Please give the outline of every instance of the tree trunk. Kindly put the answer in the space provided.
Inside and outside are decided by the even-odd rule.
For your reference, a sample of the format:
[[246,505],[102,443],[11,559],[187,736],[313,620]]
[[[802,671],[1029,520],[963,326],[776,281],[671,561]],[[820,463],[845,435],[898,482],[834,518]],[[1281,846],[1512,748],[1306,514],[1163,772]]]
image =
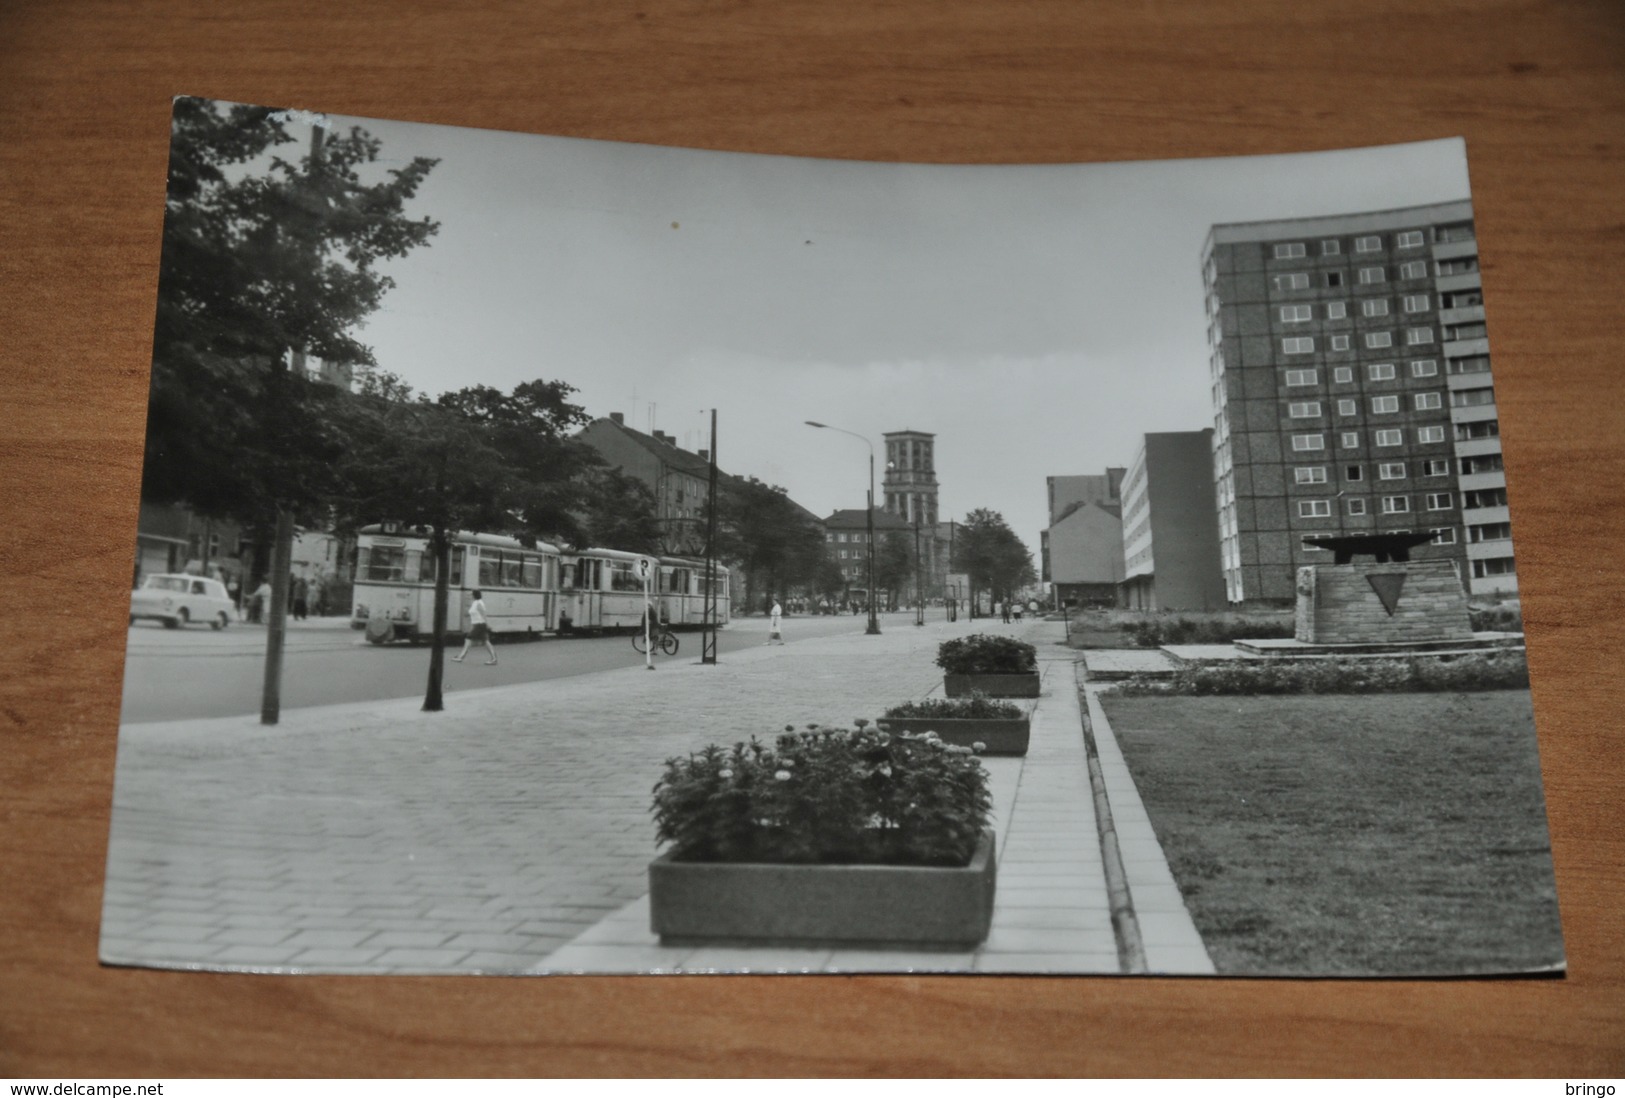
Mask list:
[[430,665],[423,712],[438,712],[443,710],[443,682],[445,635],[448,614],[449,588],[450,537],[448,531],[437,527],[431,539],[435,563],[435,586]]
[[292,511],[278,508],[271,564],[271,585],[270,606],[266,608],[268,627],[262,694],[261,723],[267,725],[279,723],[280,707],[280,694],[288,601],[292,546],[294,527]]

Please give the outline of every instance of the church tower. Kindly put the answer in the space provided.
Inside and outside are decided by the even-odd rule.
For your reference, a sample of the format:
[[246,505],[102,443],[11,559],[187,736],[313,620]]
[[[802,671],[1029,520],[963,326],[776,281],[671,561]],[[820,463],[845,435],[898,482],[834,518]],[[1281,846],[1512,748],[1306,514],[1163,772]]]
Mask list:
[[921,565],[928,598],[940,589],[946,566],[946,554],[938,542],[938,491],[934,463],[934,434],[910,430],[885,433],[886,466],[883,484],[884,502],[883,509],[901,518],[912,526],[917,522],[920,532]]

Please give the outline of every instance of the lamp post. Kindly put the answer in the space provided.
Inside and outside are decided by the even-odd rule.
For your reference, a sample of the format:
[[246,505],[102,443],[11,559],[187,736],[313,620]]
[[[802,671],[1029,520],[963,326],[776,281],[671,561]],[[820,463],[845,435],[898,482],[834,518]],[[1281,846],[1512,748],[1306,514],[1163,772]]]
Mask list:
[[924,579],[921,569],[921,550],[920,546],[921,528],[919,515],[916,509],[914,521],[916,600],[916,626],[924,626]]
[[815,428],[832,430],[861,440],[869,447],[869,478],[868,505],[866,513],[867,526],[868,600],[868,623],[865,635],[879,635],[881,631],[876,616],[874,583],[875,569],[874,506],[874,449],[871,441],[866,437],[844,429],[813,421],[803,421],[807,425]]

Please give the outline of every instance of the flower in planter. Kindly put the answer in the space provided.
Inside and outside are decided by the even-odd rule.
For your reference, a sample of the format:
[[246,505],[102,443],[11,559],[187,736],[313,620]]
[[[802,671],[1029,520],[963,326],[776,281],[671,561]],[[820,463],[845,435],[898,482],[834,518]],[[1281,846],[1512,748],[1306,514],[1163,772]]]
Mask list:
[[781,735],[771,749],[755,740],[729,749],[714,745],[686,757],[669,759],[653,794],[658,841],[672,843],[674,858],[683,861],[967,865],[986,826],[991,805],[986,772],[972,755],[950,750],[936,738],[884,733],[868,724],[860,729],[824,729]]
[[889,708],[883,715],[888,718],[911,719],[1019,719],[1026,715],[1025,710],[1013,703],[989,698],[979,692],[972,692],[969,696],[958,698],[934,698],[916,702],[908,702]]
[[1036,672],[1036,646],[1008,637],[978,634],[966,637],[948,640],[939,645],[936,664],[949,674],[961,675],[982,674],[1028,674]]

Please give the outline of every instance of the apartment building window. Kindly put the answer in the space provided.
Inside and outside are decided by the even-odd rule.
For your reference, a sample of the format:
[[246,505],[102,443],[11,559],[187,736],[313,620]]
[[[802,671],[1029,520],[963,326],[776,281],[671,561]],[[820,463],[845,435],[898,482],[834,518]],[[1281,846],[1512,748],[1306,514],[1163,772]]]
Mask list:
[[1365,336],[1365,346],[1369,349],[1379,349],[1393,346],[1393,334],[1389,332],[1372,332]]
[[1320,402],[1294,402],[1289,404],[1289,415],[1293,418],[1307,418],[1318,417],[1322,414]]
[[1515,574],[1514,558],[1508,557],[1504,558],[1494,558],[1472,561],[1474,578],[1486,578],[1494,576]]
[[1414,409],[1420,411],[1441,409],[1442,405],[1442,395],[1434,391],[1414,394]]
[[1311,353],[1314,349],[1314,341],[1312,337],[1287,337],[1282,339],[1282,351],[1286,354],[1294,354]]
[[1399,399],[1397,395],[1388,395],[1386,396],[1378,396],[1371,398],[1371,412],[1378,414],[1396,413],[1399,409]]
[[1340,415],[1351,416],[1357,414],[1358,407],[1356,401],[1347,399],[1338,400],[1338,411]]
[[1338,288],[1344,285],[1343,271],[1330,271],[1325,273],[1325,283],[1328,288]]
[[1452,493],[1431,493],[1426,496],[1427,509],[1431,511],[1452,509]]
[[1341,252],[1340,241],[1336,239],[1329,239],[1320,241],[1320,249],[1323,256],[1339,255]]
[[1309,276],[1307,272],[1295,272],[1297,273],[1282,274],[1273,276],[1272,281],[1277,290],[1299,290],[1308,288]]
[[1425,462],[1424,475],[1429,477],[1446,476],[1450,475],[1450,462],[1446,459],[1430,459]]
[[1381,509],[1383,514],[1391,514],[1410,513],[1410,498],[1406,496],[1383,496],[1381,502]]
[[1427,265],[1425,261],[1410,261],[1400,266],[1399,270],[1401,279],[1409,280],[1425,278],[1427,274]]
[[1482,355],[1468,356],[1449,360],[1447,364],[1448,372],[1452,374],[1462,374],[1485,373],[1490,372],[1490,362],[1488,356]]
[[1380,430],[1376,432],[1376,445],[1380,447],[1403,446],[1403,432],[1399,430],[1388,430]]
[[1470,407],[1491,405],[1495,403],[1494,391],[1492,387],[1482,389],[1456,390],[1451,392],[1451,407]]
[[1356,253],[1370,253],[1380,251],[1382,247],[1381,236],[1369,235],[1356,238]]
[[1359,482],[1363,480],[1363,467],[1359,465],[1351,465],[1345,467],[1345,480],[1351,482]]
[[1359,446],[1359,436],[1357,432],[1343,432],[1341,435],[1341,446],[1345,449],[1357,449]]
[[1441,425],[1422,427],[1418,429],[1418,442],[1422,444],[1428,444],[1441,443],[1445,441],[1445,428]]
[[1280,259],[1303,258],[1306,254],[1306,246],[1302,243],[1282,243],[1274,245],[1274,258]]
[[1389,314],[1389,301],[1385,299],[1369,299],[1362,302],[1362,311],[1364,316],[1368,317],[1385,316]]
[[1405,465],[1401,462],[1379,463],[1379,479],[1388,480],[1405,479]]
[[1503,507],[1507,506],[1507,491],[1505,487],[1499,487],[1474,490],[1464,493],[1463,502],[1463,508],[1474,508]]
[[1446,277],[1461,274],[1477,272],[1479,267],[1476,255],[1438,262],[1436,271],[1440,277]]
[[1476,240],[1473,224],[1469,221],[1452,225],[1434,227],[1434,238],[1436,243],[1449,243]]
[[1411,375],[1418,378],[1437,376],[1438,372],[1437,360],[1427,359],[1429,360],[1414,360],[1410,363]]
[[1448,292],[1442,295],[1442,306],[1446,308],[1462,308],[1483,305],[1482,293],[1478,290]]
[[1315,386],[1318,382],[1318,372],[1313,369],[1290,369],[1285,372],[1285,381],[1287,386],[1294,387]]
[[1386,281],[1385,268],[1380,267],[1363,267],[1359,269],[1359,280],[1362,285],[1378,284]]
[[1460,472],[1464,475],[1493,472],[1504,470],[1504,459],[1502,454],[1490,454],[1467,457],[1460,459]]
[[1454,528],[1433,528],[1431,531],[1434,536],[1431,544],[1440,545],[1451,545],[1456,543],[1456,532]]
[[1434,330],[1430,327],[1414,327],[1407,329],[1407,344],[1413,346],[1429,344],[1434,343]]
[[1312,484],[1327,483],[1327,472],[1325,466],[1315,466],[1311,467],[1295,467],[1295,482],[1299,484]]
[[1331,350],[1336,351],[1346,351],[1350,349],[1350,337],[1344,334],[1330,336]]
[[1512,536],[1510,523],[1493,523],[1468,526],[1468,532],[1469,540],[1475,543],[1500,540],[1509,540]]
[[1403,308],[1406,313],[1418,313],[1427,311],[1429,307],[1429,296],[1424,294],[1406,295],[1403,300]]
[[1319,518],[1330,517],[1331,513],[1330,500],[1301,500],[1298,504],[1298,513],[1301,518]]
[[[1352,383],[1353,379],[1353,367],[1336,367],[1334,370],[1334,382],[1339,383]],[[1337,349],[1335,345],[1337,337],[1334,337],[1334,349]]]
[[1453,341],[1460,341],[1487,338],[1487,327],[1485,323],[1478,322],[1455,325],[1445,328],[1445,339]]
[[1366,514],[1366,500],[1362,498],[1352,498],[1347,500],[1347,514],[1353,516],[1357,516]]
[[1424,234],[1420,231],[1407,231],[1399,234],[1397,238],[1397,248],[1408,248],[1421,247],[1424,242]]
[[1455,440],[1462,441],[1499,437],[1498,420],[1486,420],[1482,421],[1455,424]]
[[1367,365],[1367,376],[1369,381],[1386,381],[1395,379],[1395,368],[1393,363],[1376,363]]
[[1339,301],[1325,303],[1326,319],[1342,319],[1347,317],[1347,309],[1346,302]]
[[1291,437],[1292,449],[1299,452],[1324,450],[1324,436],[1320,434],[1296,434]]
[[1287,305],[1279,307],[1279,315],[1282,322],[1292,323],[1308,321],[1312,319],[1312,306],[1305,304],[1299,305]]

